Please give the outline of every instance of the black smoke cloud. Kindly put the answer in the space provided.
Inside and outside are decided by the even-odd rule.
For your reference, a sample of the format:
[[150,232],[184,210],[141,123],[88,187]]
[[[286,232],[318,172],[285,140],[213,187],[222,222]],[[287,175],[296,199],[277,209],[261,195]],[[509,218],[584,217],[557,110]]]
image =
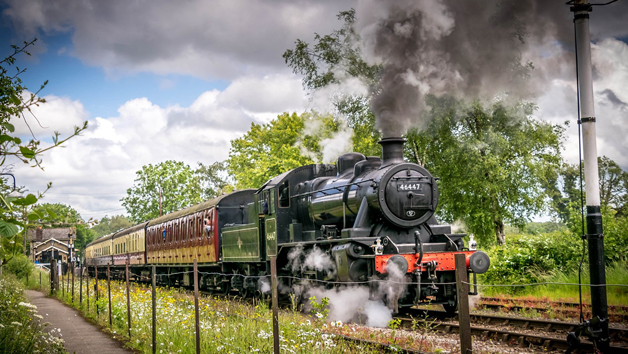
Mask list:
[[[550,65],[544,66],[543,70],[533,69],[530,59],[544,56],[533,50],[552,44],[568,51],[573,44],[572,15],[564,2],[535,0],[507,1],[490,0],[481,2],[452,0],[432,1],[399,0],[387,1],[366,0],[360,2],[356,13],[358,20],[357,29],[361,35],[364,52],[369,62],[383,64],[383,76],[372,97],[371,106],[377,117],[378,127],[385,137],[403,135],[410,126],[420,127],[425,123],[421,118],[425,105],[424,99],[427,94],[441,95],[448,94],[464,99],[490,100],[497,96],[515,100],[533,98],[552,70]],[[566,57],[560,60],[573,60]]]

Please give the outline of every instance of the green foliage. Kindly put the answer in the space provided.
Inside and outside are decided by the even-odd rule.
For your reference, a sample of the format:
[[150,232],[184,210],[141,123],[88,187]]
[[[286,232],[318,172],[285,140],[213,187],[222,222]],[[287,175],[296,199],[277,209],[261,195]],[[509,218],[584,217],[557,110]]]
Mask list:
[[[339,12],[338,19],[344,21],[342,28],[324,36],[315,33],[313,46],[297,38],[294,49],[287,50],[283,55],[285,62],[297,74],[303,75],[303,86],[314,91],[330,85],[337,84],[348,78],[353,78],[362,81],[366,86],[375,87],[381,77],[382,65],[370,65],[363,60],[359,42],[359,37],[354,28],[355,20],[355,9]],[[346,120],[348,125],[354,130],[353,141],[354,151],[362,153],[368,156],[377,156],[381,154],[377,141],[382,138],[375,126],[375,118],[369,106],[369,97],[360,95],[348,95],[340,93],[329,98],[333,103],[337,111],[337,115]]]
[[27,142],[23,142],[20,137],[14,136],[15,128],[11,122],[12,118],[27,120],[26,112],[31,113],[31,107],[45,103],[45,99],[38,97],[39,92],[47,85],[48,81],[44,82],[36,92],[24,95],[27,90],[20,77],[26,70],[16,66],[13,74],[9,74],[9,67],[16,65],[18,54],[30,55],[26,48],[35,44],[36,38],[30,42],[26,42],[20,47],[12,45],[13,53],[0,62],[0,165],[4,164],[6,156],[12,156],[25,163],[40,167],[41,160],[39,156],[44,152],[61,145],[71,138],[78,135],[87,128],[87,121],[84,122],[83,127],[74,127],[74,133],[65,139],[59,140],[60,134],[56,131],[52,137],[53,144],[44,148],[40,147],[40,141],[34,137]]
[[[238,189],[249,188],[258,188],[269,179],[291,169],[301,166],[314,163],[313,158],[318,159],[322,157],[320,139],[338,130],[339,125],[332,117],[306,113],[302,115],[283,113],[268,124],[259,125],[252,123],[249,131],[242,137],[231,141],[231,147],[228,160],[226,162],[229,173],[233,175]],[[323,133],[312,134],[306,131],[305,127],[310,124],[319,124],[322,128]]]
[[[604,206],[601,208],[604,237],[605,257],[606,265],[614,261],[627,260],[626,256],[628,253],[628,216],[618,216],[616,210],[609,206]],[[572,235],[583,235],[582,220],[579,203],[572,203],[569,205],[570,213],[570,218],[567,224]]]
[[[485,274],[480,276],[483,284],[524,284],[547,281],[554,281],[557,277],[568,275],[573,278],[573,274],[577,274],[578,265],[585,245],[580,237],[582,233],[579,210],[571,205],[571,219],[569,227],[547,233],[510,235],[507,244],[502,247],[493,247],[487,251],[491,260],[491,266]],[[628,217],[617,217],[615,210],[609,207],[602,208],[604,228],[605,262],[608,268],[615,264],[625,264],[628,251]],[[499,292],[524,293],[530,291],[523,288],[500,288]],[[584,262],[586,268],[588,258],[585,253]],[[588,279],[586,270],[582,275]]]
[[84,224],[77,224],[76,227],[76,238],[74,243],[76,251],[78,255],[83,256],[83,252],[87,244],[88,244],[96,238],[96,236],[93,230],[89,228]]
[[38,218],[33,220],[32,220],[44,228],[74,227],[77,223],[83,223],[84,221],[78,212],[73,208],[71,206],[60,203],[50,204],[52,203],[44,203],[40,204],[34,205],[32,212],[33,216]]
[[309,298],[310,305],[312,306],[311,313],[319,320],[324,323],[329,315],[329,297],[323,297],[319,303],[314,295]]
[[[549,181],[547,188],[552,200],[553,209],[561,221],[566,223],[570,220],[573,209],[573,205],[580,205],[582,198],[582,203],[585,203],[585,182],[582,183],[582,195],[580,189],[580,173],[578,164],[564,164],[561,169],[560,174],[556,179]],[[600,197],[601,206],[609,207],[616,211],[615,216],[619,217],[628,215],[628,172],[622,170],[616,162],[605,156],[598,157],[598,166]],[[579,210],[575,214],[580,215]],[[584,168],[581,173],[584,175]]]
[[[36,39],[19,46],[11,46],[13,52],[0,62],[0,167],[4,165],[7,156],[11,156],[26,164],[42,168],[40,155],[49,150],[60,146],[70,139],[78,135],[87,128],[87,120],[82,127],[74,127],[74,133],[63,139],[60,139],[60,134],[55,131],[52,137],[52,143],[45,147],[40,147],[41,141],[34,136],[27,143],[15,134],[15,128],[11,121],[15,119],[22,119],[27,123],[31,118],[40,123],[32,114],[31,108],[46,102],[37,95],[46,86],[47,81],[34,93],[27,94],[28,90],[24,85],[20,77],[26,70],[16,66],[18,54],[30,55],[26,49],[35,43]],[[0,262],[7,261],[17,253],[23,252],[22,240],[24,232],[32,226],[32,222],[38,220],[44,216],[39,213],[34,213],[32,207],[44,193],[30,194],[19,198],[7,196],[12,190],[3,180],[0,184],[0,245]],[[9,70],[15,65],[15,71],[9,74]],[[48,183],[46,191],[52,186]]]
[[490,243],[497,235],[497,241],[503,244],[503,232],[505,223],[521,227],[527,223],[531,216],[547,207],[546,181],[557,175],[561,162],[560,152],[563,129],[549,123],[536,120],[531,117],[532,107],[528,105],[520,105],[514,108],[507,108],[498,102],[486,108],[475,102],[470,108],[452,98],[442,98],[428,97],[428,104],[431,108],[428,128],[422,131],[413,130],[407,134],[406,156],[409,160],[423,165],[440,178],[439,189],[439,213],[448,222],[463,220],[470,231],[475,234],[481,243]]
[[102,236],[110,234],[119,230],[128,228],[133,226],[133,222],[127,217],[123,215],[116,215],[111,217],[105,216],[99,221],[97,225],[93,226],[90,230],[94,233],[94,237],[98,238]]
[[198,161],[198,167],[195,172],[196,176],[199,178],[201,185],[203,197],[208,200],[224,194],[232,192],[234,189],[233,183],[227,172],[226,162],[217,161],[209,165],[205,165]]
[[169,213],[203,201],[200,181],[190,166],[178,161],[168,160],[155,165],[149,164],[142,167],[143,168],[135,173],[137,177],[133,186],[127,190],[127,197],[121,198],[122,204],[130,215],[131,221],[139,223],[156,218],[160,215],[159,207],[160,193],[162,202],[162,215]]
[[24,293],[23,287],[17,279],[10,275],[4,275],[0,280],[0,353],[46,353],[57,354],[66,353],[62,340],[50,333],[46,333],[45,328],[48,324],[42,324],[36,317],[44,318],[37,313],[36,307],[28,302]]
[[24,255],[17,255],[11,259],[6,265],[6,270],[20,279],[25,278],[27,274],[31,274],[34,270],[34,266],[32,262]]

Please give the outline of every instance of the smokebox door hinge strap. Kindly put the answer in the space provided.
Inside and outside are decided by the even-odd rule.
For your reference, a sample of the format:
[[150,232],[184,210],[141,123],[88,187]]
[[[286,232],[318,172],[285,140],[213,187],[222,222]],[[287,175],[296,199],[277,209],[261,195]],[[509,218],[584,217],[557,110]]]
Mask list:
[[578,124],[586,123],[591,122],[596,122],[596,117],[582,117],[582,118],[578,120]]

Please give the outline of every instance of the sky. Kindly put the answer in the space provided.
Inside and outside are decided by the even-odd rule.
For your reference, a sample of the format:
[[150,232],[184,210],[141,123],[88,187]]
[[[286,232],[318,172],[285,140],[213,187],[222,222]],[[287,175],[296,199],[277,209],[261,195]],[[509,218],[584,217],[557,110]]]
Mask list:
[[[134,182],[135,174],[144,164],[154,164],[170,159],[183,161],[193,167],[199,162],[209,164],[227,159],[231,140],[243,135],[253,123],[266,123],[282,112],[301,112],[321,106],[303,87],[300,76],[293,74],[281,57],[285,50],[293,48],[296,39],[312,42],[315,33],[327,34],[343,25],[336,17],[339,11],[355,8],[360,17],[361,0],[243,1],[163,0],[109,1],[87,0],[0,0],[0,54],[7,56],[11,45],[39,38],[29,57],[19,57],[18,66],[29,68],[21,77],[30,90],[35,91],[46,79],[50,82],[39,94],[48,101],[32,110],[35,117],[27,117],[32,133],[47,144],[55,130],[66,136],[85,120],[90,124],[86,132],[42,156],[44,170],[17,163],[14,167],[17,184],[26,186],[29,192],[43,191],[48,182],[54,183],[42,202],[70,204],[86,219],[126,213],[120,201]],[[615,8],[598,6],[591,15],[592,44],[599,155],[606,155],[628,169],[628,1],[620,0]],[[564,158],[572,164],[578,160],[576,112],[575,67],[559,66],[565,74],[553,79],[538,93],[535,117],[555,123],[572,122],[566,132]],[[556,43],[554,47],[535,53],[537,67],[553,57],[562,44]],[[27,138],[32,134],[21,118],[14,123],[20,136]],[[565,21],[571,22],[569,10],[565,6]]]

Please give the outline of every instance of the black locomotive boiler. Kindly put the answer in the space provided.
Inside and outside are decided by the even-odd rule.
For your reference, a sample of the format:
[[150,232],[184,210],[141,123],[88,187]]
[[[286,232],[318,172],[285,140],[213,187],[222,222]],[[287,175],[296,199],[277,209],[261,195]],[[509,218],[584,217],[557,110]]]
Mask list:
[[[339,157],[336,165],[316,164],[299,167],[272,178],[257,190],[234,192],[234,199],[228,195],[167,215],[144,224],[144,261],[132,266],[145,274],[149,271],[146,265],[156,264],[158,273],[174,273],[168,281],[190,286],[190,277],[184,272],[191,269],[191,259],[202,259],[198,269],[205,272],[200,281],[202,289],[224,293],[235,292],[248,297],[263,290],[260,278],[270,275],[270,257],[276,256],[281,291],[289,292],[300,286],[369,286],[372,296],[380,296],[394,310],[420,303],[443,304],[447,310],[454,310],[456,305],[454,253],[465,253],[468,272],[483,273],[489,268],[489,257],[483,252],[466,248],[462,239],[466,234],[451,234],[451,226],[439,224],[434,214],[438,204],[438,186],[435,178],[423,166],[403,161],[403,138],[387,138],[380,141],[383,157],[367,157],[359,153],[348,153]],[[101,251],[87,252],[88,264],[110,264],[115,267],[114,260],[124,259],[126,247],[113,247],[119,254],[106,254],[103,262]],[[390,282],[405,285],[393,292],[381,290]],[[118,234],[123,237],[129,233],[123,230],[108,237],[114,245]],[[306,262],[311,255],[326,258],[324,262]],[[209,227],[199,227],[199,220],[209,221]],[[98,239],[91,246],[104,245]]]

